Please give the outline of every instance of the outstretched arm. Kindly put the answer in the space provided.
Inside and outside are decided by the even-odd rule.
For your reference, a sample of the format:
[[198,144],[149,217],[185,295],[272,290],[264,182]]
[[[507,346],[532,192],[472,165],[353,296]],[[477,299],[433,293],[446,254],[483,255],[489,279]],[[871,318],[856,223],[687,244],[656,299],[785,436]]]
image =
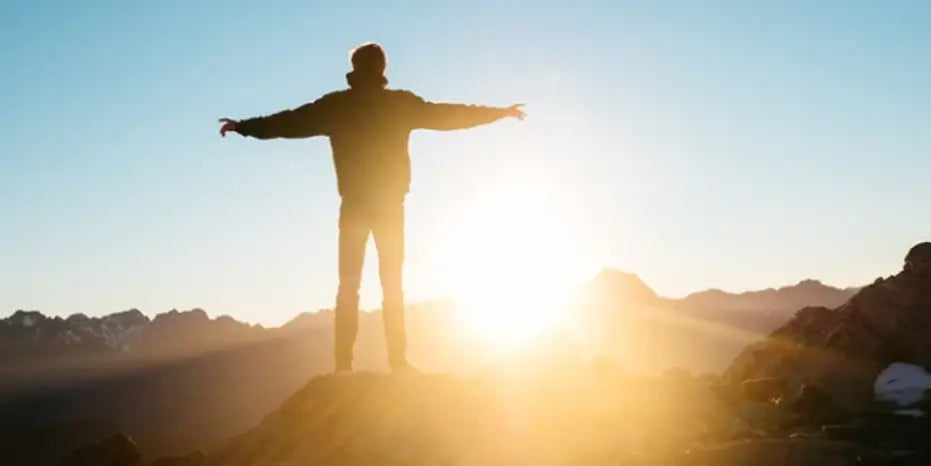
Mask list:
[[412,120],[412,127],[420,129],[447,130],[465,129],[493,122],[505,117],[513,117],[523,121],[525,115],[522,109],[523,104],[517,104],[506,107],[494,107],[460,104],[430,102],[412,94],[412,103],[410,113]]
[[234,131],[244,136],[250,136],[259,139],[288,138],[304,138],[327,134],[327,115],[323,99],[318,99],[317,101],[303,105],[294,109],[282,111],[271,115],[247,119],[238,121],[222,117],[219,121],[223,124],[220,129],[220,134],[225,137],[226,132]]

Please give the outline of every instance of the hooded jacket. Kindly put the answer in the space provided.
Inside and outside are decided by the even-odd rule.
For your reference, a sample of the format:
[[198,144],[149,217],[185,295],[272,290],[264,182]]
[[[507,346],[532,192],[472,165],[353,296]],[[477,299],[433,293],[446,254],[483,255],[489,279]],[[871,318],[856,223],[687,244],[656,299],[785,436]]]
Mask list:
[[239,121],[235,130],[240,134],[261,139],[286,138],[329,137],[339,193],[342,198],[363,201],[402,199],[409,190],[411,174],[408,144],[410,132],[416,129],[451,130],[468,128],[492,122],[505,116],[505,109],[483,106],[429,102],[409,91],[386,89],[381,86],[356,86],[327,94],[313,102],[271,115]]

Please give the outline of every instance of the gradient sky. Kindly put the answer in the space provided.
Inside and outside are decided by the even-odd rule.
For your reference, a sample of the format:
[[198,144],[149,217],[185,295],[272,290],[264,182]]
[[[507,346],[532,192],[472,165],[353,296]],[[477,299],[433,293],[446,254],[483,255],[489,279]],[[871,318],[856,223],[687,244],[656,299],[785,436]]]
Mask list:
[[[574,259],[570,268],[544,250],[529,268],[563,267],[566,278],[581,281],[607,266],[635,272],[659,292],[673,297],[710,286],[734,291],[789,284],[810,276],[838,286],[858,285],[898,271],[907,248],[931,233],[931,1],[606,2],[353,2],[172,0],[144,2],[3,0],[0,11],[0,316],[24,307],[62,316],[76,312],[98,315],[136,307],[148,313],[195,307],[249,321],[277,325],[301,311],[330,307],[335,286],[337,194],[327,140],[269,141],[217,136],[217,117],[245,118],[296,106],[344,85],[348,50],[366,40],[378,41],[388,50],[391,86],[412,89],[427,99],[501,105],[524,101],[530,118],[454,133],[416,132],[412,137],[414,181],[408,203],[408,295],[413,301],[443,294],[461,251],[448,238],[456,232],[508,231],[487,267],[494,268],[529,230],[475,221],[493,205],[525,205],[542,212],[566,234],[552,248]],[[368,256],[363,301],[371,307],[379,300],[374,256]]]

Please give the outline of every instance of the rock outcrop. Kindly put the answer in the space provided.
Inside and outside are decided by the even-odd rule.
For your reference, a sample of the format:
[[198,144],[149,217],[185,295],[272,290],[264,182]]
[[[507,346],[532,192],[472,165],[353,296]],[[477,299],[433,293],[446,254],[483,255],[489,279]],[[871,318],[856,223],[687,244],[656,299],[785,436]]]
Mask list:
[[268,337],[270,333],[258,326],[246,324],[225,316],[212,319],[201,308],[180,312],[175,310],[157,315],[151,320],[137,308],[98,317],[89,317],[83,314],[74,314],[66,318],[46,316],[40,312],[19,310],[7,318],[0,319],[0,368],[13,364],[23,364],[78,356],[109,355],[131,353],[148,357],[179,353],[186,355],[205,352]]
[[467,378],[445,375],[422,375],[399,377],[364,374],[342,377],[316,377],[257,426],[210,455],[211,464],[233,466],[280,464],[351,465],[426,465],[445,464],[463,465],[578,464],[594,465],[655,463],[631,463],[635,457],[670,458],[684,451],[698,439],[709,424],[726,424],[730,413],[703,384],[695,379],[678,377],[638,379],[605,369],[578,370],[532,373],[510,371]]
[[866,409],[873,398],[873,382],[883,369],[896,362],[910,363],[926,368],[931,367],[931,251],[931,243],[920,243],[908,252],[903,270],[895,275],[875,282],[861,290],[846,303],[838,308],[808,307],[801,310],[787,323],[776,330],[765,340],[751,345],[742,352],[725,372],[725,378],[736,385],[753,378],[774,377],[789,380],[787,390],[797,390],[802,384],[812,384],[823,388],[847,408]]
[[912,273],[921,274],[931,274],[931,242],[924,242],[918,244],[911,249],[906,256],[904,270]]

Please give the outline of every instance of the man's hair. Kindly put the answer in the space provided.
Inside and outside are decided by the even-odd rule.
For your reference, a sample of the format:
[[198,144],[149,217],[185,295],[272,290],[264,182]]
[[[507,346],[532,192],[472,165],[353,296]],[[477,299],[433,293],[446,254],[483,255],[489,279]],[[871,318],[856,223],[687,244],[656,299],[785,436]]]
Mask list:
[[363,74],[372,74],[383,75],[386,68],[386,55],[382,47],[372,42],[368,42],[353,49],[350,55],[350,61],[353,71]]

